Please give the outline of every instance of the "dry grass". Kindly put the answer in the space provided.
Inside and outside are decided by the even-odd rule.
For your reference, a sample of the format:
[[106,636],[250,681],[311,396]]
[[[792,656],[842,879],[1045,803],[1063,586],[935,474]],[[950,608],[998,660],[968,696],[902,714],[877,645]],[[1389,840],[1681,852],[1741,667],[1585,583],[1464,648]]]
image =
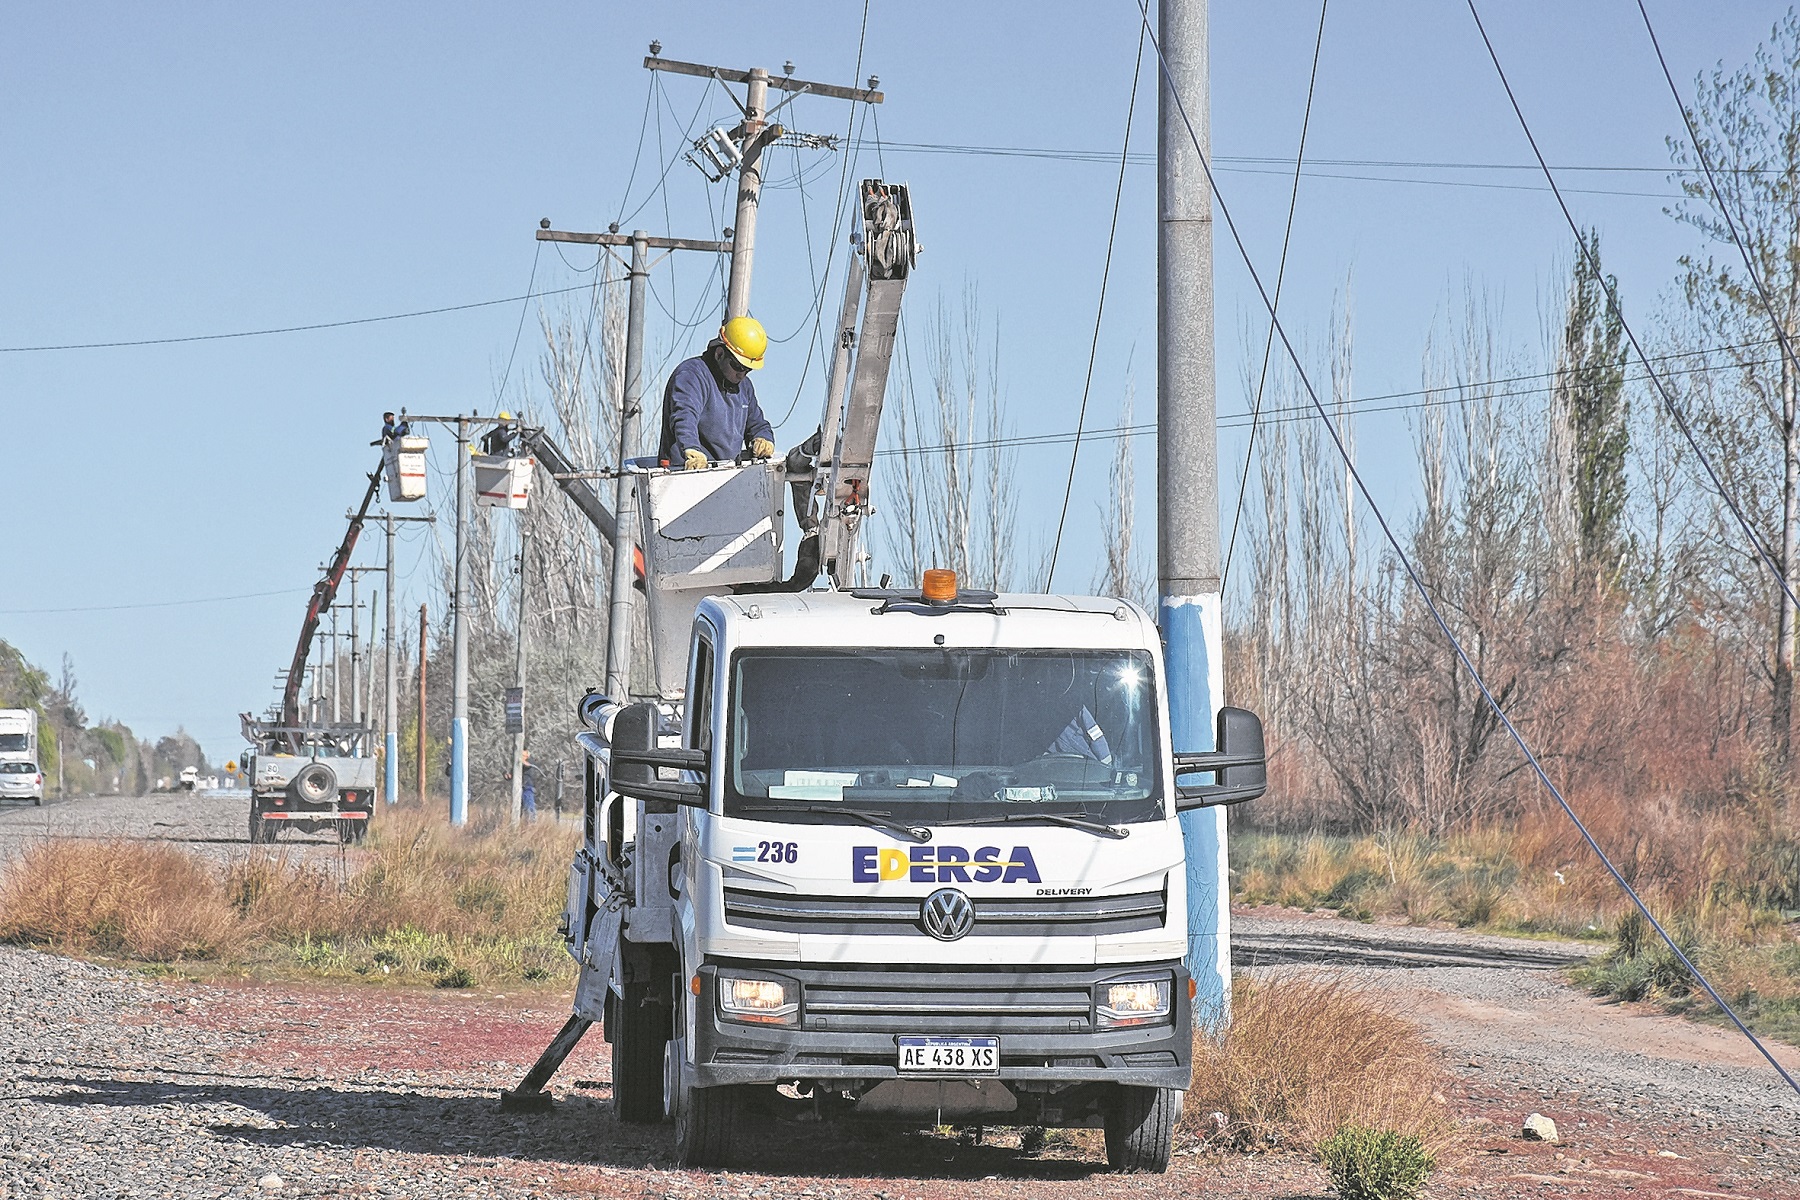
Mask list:
[[[1216,1143],[1252,1150],[1289,1145],[1310,1151],[1347,1124],[1419,1136],[1427,1152],[1440,1161],[1455,1148],[1456,1135],[1440,1090],[1444,1077],[1437,1056],[1418,1029],[1378,996],[1349,982],[1289,974],[1269,981],[1234,980],[1232,1023],[1222,1037],[1196,1039],[1193,1078],[1183,1116],[1185,1130]],[[1225,1116],[1222,1130],[1214,1112]]]
[[215,879],[200,860],[176,848],[143,843],[48,840],[28,847],[0,880],[0,939],[76,952],[113,955],[153,962],[222,958],[239,952],[249,942],[249,932],[224,899]]
[[344,869],[309,864],[281,850],[255,851],[218,868],[178,848],[123,842],[48,840],[21,857],[0,884],[0,939],[151,962],[194,961],[345,977],[370,976],[465,986],[478,982],[561,980],[573,971],[555,927],[566,893],[567,868],[579,828],[544,822],[516,828],[491,822],[453,830],[441,820],[404,810],[382,814],[364,848],[346,854]]

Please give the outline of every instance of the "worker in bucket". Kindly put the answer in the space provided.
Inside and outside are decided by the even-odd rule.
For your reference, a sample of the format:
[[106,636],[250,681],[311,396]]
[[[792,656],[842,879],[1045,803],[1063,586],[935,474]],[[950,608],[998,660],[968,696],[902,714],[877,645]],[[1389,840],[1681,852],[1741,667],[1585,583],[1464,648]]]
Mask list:
[[410,423],[402,419],[397,422],[394,412],[383,412],[383,421],[380,439],[369,444],[374,445],[385,445],[390,441],[396,438],[408,436],[410,432]]
[[662,433],[658,457],[661,465],[695,469],[705,468],[715,461],[731,461],[747,450],[755,460],[773,457],[772,427],[759,406],[748,373],[762,367],[768,339],[762,325],[752,317],[740,316],[727,321],[702,354],[681,362],[672,373],[665,390]]

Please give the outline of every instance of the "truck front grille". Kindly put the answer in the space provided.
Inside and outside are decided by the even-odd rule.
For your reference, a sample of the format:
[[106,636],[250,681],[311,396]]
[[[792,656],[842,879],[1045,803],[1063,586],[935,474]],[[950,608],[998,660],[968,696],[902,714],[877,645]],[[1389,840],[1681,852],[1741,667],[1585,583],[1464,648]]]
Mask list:
[[[921,921],[921,899],[863,896],[811,896],[773,893],[729,887],[724,890],[725,915],[728,925],[796,934],[926,936]],[[1108,935],[1161,929],[1166,921],[1166,890],[1109,896],[1055,897],[973,897],[976,936]]]
[[929,1034],[1069,1033],[1091,1031],[1094,987],[1100,979],[1119,976],[1119,968],[1050,968],[1028,971],[951,968],[785,968],[783,972],[801,982],[803,1027],[827,1032]]

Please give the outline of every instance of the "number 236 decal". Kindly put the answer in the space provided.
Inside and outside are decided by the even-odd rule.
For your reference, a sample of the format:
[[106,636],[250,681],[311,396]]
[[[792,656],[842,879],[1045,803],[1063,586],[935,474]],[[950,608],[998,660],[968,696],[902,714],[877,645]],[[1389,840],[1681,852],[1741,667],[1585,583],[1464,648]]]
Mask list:
[[799,854],[797,842],[761,841],[752,846],[733,846],[732,857],[733,862],[751,862],[776,864],[785,863],[790,864],[797,863]]

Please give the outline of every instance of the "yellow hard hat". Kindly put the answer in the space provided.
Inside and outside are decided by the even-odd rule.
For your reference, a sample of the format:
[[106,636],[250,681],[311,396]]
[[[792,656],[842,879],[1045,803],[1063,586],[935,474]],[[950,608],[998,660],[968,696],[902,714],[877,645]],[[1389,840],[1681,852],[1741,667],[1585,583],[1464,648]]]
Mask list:
[[746,316],[731,318],[722,326],[719,336],[721,342],[744,367],[751,370],[760,369],[763,365],[768,339],[765,329],[756,319]]

